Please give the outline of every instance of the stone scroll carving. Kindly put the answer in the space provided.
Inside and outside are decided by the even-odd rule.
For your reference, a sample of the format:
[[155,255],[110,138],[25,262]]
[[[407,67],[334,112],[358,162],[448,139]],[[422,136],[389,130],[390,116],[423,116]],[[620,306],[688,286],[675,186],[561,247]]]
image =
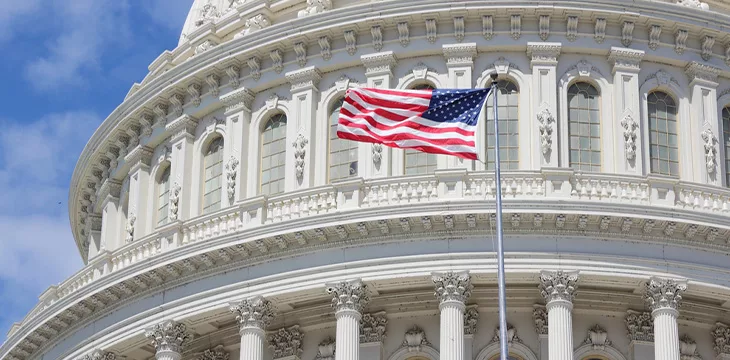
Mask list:
[[305,160],[306,150],[305,148],[309,141],[300,133],[292,144],[294,148],[295,164],[295,169],[296,177],[300,182],[303,178],[304,174]]
[[236,170],[240,162],[235,157],[231,156],[225,167],[226,177],[227,192],[228,196],[230,202],[233,203],[235,196],[235,192],[237,172]]
[[373,161],[374,165],[378,166],[380,165],[382,160],[383,146],[382,144],[372,144],[372,153]]
[[627,160],[634,160],[636,157],[636,153],[637,147],[636,143],[638,127],[638,124],[634,118],[630,114],[626,114],[620,123],[623,129],[624,142],[625,148],[625,155]]
[[175,221],[178,219],[179,203],[181,188],[180,183],[175,182],[170,190],[169,203],[170,201],[169,208],[169,214],[168,216],[170,221]]
[[543,104],[543,109],[537,114],[537,118],[539,126],[540,138],[541,143],[541,147],[543,155],[547,155],[551,151],[552,143],[553,123],[555,122],[555,118],[547,107],[547,104]]
[[710,128],[706,128],[701,135],[703,142],[704,151],[705,159],[705,164],[708,174],[714,174],[716,167],[716,157],[717,147],[716,149],[717,139],[713,132]]

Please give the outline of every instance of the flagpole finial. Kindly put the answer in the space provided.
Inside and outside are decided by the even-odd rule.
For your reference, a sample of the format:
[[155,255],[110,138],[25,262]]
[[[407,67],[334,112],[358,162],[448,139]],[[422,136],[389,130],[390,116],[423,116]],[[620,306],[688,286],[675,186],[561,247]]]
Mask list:
[[490,74],[491,79],[494,83],[497,80],[498,76],[498,74],[496,73],[491,73],[493,74]]

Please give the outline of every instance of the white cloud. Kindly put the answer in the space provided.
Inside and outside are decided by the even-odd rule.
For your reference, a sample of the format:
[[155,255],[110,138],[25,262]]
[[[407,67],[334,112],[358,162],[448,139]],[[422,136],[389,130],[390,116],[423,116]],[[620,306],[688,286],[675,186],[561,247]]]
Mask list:
[[25,20],[27,15],[31,14],[37,11],[40,7],[42,0],[7,0],[3,1],[0,1],[0,43],[11,40],[14,36],[16,31],[20,28],[17,24]]

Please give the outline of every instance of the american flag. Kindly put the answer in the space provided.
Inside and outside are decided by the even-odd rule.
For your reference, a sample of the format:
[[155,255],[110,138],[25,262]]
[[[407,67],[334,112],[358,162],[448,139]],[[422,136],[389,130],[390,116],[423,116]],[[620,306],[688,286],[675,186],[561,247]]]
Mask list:
[[409,148],[428,153],[444,154],[456,156],[467,159],[477,159],[477,152],[475,142],[475,131],[479,115],[490,89],[445,89],[423,90],[395,90],[367,88],[348,89],[339,115],[337,133],[338,137],[355,141],[377,143],[396,148]]

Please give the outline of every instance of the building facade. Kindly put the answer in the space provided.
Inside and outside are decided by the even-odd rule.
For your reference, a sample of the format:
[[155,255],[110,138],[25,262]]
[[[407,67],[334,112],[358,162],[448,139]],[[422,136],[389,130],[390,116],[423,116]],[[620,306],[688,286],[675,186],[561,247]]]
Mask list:
[[0,359],[334,360],[491,360],[499,356],[495,245],[494,118],[484,110],[478,133],[481,162],[339,140],[334,131],[345,90],[363,86],[394,89],[488,87],[497,73],[504,207],[509,355],[520,360],[687,360],[730,359],[730,226],[730,4],[723,0],[504,1],[480,0],[195,0],[176,49],[163,52],[89,141],[76,166],[69,195],[70,222],[85,268],[42,294],[36,307],[12,328],[0,350]]

